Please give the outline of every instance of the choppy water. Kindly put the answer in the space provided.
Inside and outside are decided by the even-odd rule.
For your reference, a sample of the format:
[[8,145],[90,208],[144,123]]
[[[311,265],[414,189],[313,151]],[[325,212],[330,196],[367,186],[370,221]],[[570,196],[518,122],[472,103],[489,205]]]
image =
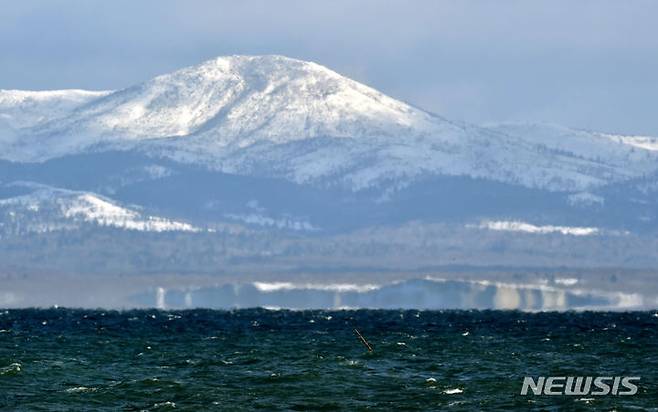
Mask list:
[[[658,318],[655,313],[531,313],[492,311],[306,311],[300,312],[253,310],[223,311],[140,311],[112,312],[54,309],[46,310],[12,310],[0,312],[0,410],[350,410],[373,409],[433,410],[624,409],[656,410],[658,403]],[[634,396],[577,397],[520,396],[521,382],[525,375],[596,376],[640,376],[639,393]],[[351,330],[356,326],[376,349],[368,353]]]

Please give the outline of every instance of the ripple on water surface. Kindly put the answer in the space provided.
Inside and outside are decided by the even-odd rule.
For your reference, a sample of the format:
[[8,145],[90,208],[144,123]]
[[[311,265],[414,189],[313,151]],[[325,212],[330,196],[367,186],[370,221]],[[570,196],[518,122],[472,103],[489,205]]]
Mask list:
[[[150,311],[111,312],[53,309],[49,310],[9,310],[0,317],[0,410],[114,410],[293,409],[355,410],[368,408],[421,410],[450,408],[460,410],[500,410],[556,407],[598,409],[652,408],[658,403],[654,382],[658,377],[658,317],[653,313],[540,313],[457,311],[430,312],[414,311],[278,311],[256,310],[222,311],[198,310],[174,312]],[[520,397],[522,377],[542,375],[575,376],[641,376],[640,394],[630,397]],[[356,327],[375,349],[371,354],[353,333]]]

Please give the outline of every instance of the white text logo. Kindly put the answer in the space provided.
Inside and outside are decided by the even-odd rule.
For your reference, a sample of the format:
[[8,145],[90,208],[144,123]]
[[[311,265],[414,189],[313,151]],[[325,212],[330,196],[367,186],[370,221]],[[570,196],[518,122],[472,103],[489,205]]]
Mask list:
[[538,377],[536,380],[532,377],[524,377],[523,383],[521,391],[521,395],[527,395],[529,391],[536,395],[571,395],[575,396],[586,395],[635,395],[638,390],[638,386],[634,382],[640,381],[640,377],[576,377],[554,376],[552,377]]

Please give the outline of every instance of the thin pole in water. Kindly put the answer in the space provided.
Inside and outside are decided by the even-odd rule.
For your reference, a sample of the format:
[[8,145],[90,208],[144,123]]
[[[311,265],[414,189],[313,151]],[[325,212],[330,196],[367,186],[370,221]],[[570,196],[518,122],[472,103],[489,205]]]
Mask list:
[[354,331],[362,343],[365,345],[369,352],[373,352],[374,351],[372,347],[368,342],[356,328],[355,327]]

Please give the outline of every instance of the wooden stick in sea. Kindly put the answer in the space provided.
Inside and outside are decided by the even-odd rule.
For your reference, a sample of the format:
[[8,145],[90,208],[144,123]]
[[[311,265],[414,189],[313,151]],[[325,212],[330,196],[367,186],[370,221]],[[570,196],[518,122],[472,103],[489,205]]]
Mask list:
[[365,345],[369,352],[373,352],[374,351],[372,347],[368,342],[356,328],[355,327],[354,331],[362,343]]

